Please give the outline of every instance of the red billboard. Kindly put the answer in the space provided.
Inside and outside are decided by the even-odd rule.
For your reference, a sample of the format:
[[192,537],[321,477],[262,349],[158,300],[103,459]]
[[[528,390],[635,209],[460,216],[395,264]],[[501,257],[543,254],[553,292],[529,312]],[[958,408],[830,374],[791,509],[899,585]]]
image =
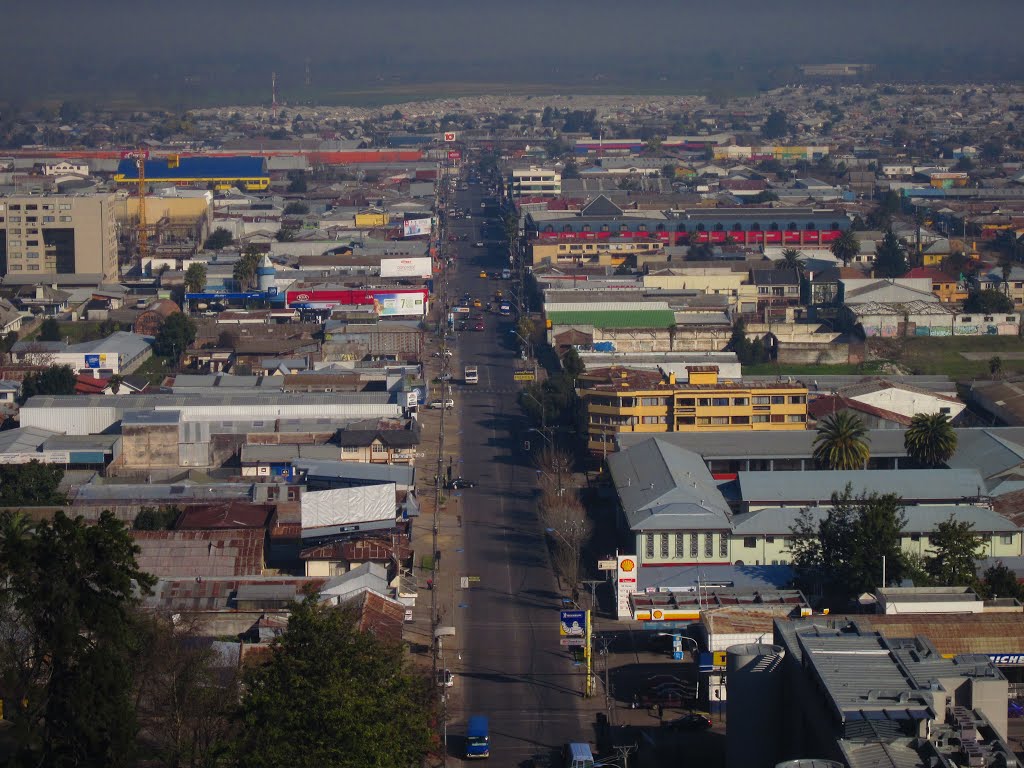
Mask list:
[[311,306],[326,307],[343,305],[366,306],[374,306],[381,316],[405,315],[423,315],[427,310],[429,292],[426,288],[410,289],[383,288],[363,289],[322,289],[313,288],[306,290],[287,290],[286,295],[287,306]]
[[448,151],[447,156],[449,160],[461,160],[462,155],[461,151],[456,150]]

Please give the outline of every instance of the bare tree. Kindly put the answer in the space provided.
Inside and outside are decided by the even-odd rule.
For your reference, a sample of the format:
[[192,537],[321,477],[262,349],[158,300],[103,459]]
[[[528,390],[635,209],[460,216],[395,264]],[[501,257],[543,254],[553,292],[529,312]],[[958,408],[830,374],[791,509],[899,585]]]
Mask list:
[[138,620],[142,652],[138,660],[136,704],[141,744],[159,764],[171,768],[211,768],[221,763],[229,743],[233,727],[231,716],[239,697],[238,664],[221,657],[202,636],[195,621],[153,614],[139,613]]
[[541,521],[550,537],[555,567],[567,583],[576,599],[583,576],[582,551],[592,532],[591,522],[577,490],[571,483],[571,455],[550,447],[538,454],[537,465],[539,474],[538,479],[541,493],[538,502],[538,511]]

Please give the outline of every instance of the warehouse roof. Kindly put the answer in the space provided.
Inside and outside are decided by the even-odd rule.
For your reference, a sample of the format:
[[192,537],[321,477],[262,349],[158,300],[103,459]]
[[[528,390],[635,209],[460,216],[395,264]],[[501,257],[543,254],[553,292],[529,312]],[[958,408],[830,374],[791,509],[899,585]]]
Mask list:
[[672,310],[634,310],[622,311],[618,310],[596,311],[547,312],[547,318],[554,325],[592,326],[596,328],[613,329],[672,328],[675,324],[675,315]]
[[257,575],[262,573],[264,565],[264,543],[265,531],[261,529],[238,529],[232,530],[148,531],[132,531],[132,536],[140,551],[137,557],[139,568],[160,578],[193,577],[223,577]]
[[[1018,532],[1018,526],[992,509],[968,505],[909,505],[902,511],[906,521],[902,531],[908,534],[927,533],[935,530],[939,524],[948,520],[951,514],[958,521],[972,524],[976,533],[998,532],[1009,534]],[[739,536],[760,535],[789,536],[804,509],[793,507],[771,507],[750,512],[736,514],[733,519],[733,534]],[[829,510],[823,507],[806,508],[815,524],[825,519]]]
[[306,473],[306,477],[334,479],[341,481],[353,481],[383,483],[394,483],[398,486],[412,486],[415,478],[415,467],[405,465],[373,464],[359,462],[349,462],[300,459],[291,462],[297,471]]
[[745,503],[777,502],[781,504],[792,504],[818,500],[827,501],[833,493],[841,493],[848,484],[856,495],[866,491],[882,494],[893,493],[908,501],[916,500],[953,501],[973,499],[985,491],[985,484],[977,469],[911,470],[864,470],[781,472],[760,471],[738,473],[738,481],[741,497]]
[[[226,179],[230,180],[266,177],[267,173],[265,159],[258,157],[180,157],[176,168],[171,168],[167,159],[161,158],[151,158],[145,162],[145,176],[147,181],[157,182],[162,180],[181,179]],[[138,169],[134,160],[127,159],[121,161],[115,174],[115,180],[122,181],[138,180]]]
[[384,405],[392,402],[395,395],[385,392],[330,393],[252,393],[244,391],[239,393],[225,392],[198,393],[185,395],[149,394],[117,395],[37,396],[30,398],[22,408],[26,409],[41,408],[121,408],[127,410],[143,410],[148,408],[175,409],[197,407],[263,406],[274,407],[292,405]]

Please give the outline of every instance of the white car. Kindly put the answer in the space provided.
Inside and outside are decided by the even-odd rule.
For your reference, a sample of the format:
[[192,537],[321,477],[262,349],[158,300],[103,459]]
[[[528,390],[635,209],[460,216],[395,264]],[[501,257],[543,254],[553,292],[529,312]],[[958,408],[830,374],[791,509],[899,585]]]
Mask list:
[[448,399],[442,400],[438,399],[430,402],[427,408],[434,409],[450,409],[454,408],[454,399]]
[[454,675],[448,668],[441,670],[437,670],[437,686],[452,687],[454,684]]
[[414,621],[413,614],[413,609],[405,609],[404,614],[404,621],[407,623],[411,623]]

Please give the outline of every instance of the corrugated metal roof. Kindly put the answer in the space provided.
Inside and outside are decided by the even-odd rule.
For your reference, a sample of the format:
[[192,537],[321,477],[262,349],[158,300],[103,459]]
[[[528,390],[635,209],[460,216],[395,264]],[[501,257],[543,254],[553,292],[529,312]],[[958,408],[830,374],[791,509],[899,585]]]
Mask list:
[[591,326],[606,329],[627,329],[670,328],[675,326],[675,316],[672,310],[598,311],[547,312],[547,317],[553,325]]
[[[948,520],[951,514],[958,522],[967,522],[973,524],[975,533],[1017,533],[1017,526],[998,513],[988,508],[965,505],[950,506],[940,505],[909,505],[903,511],[906,521],[902,530],[903,535],[933,532],[939,524]],[[733,519],[733,534],[737,536],[752,535],[766,535],[789,536],[803,508],[789,507],[774,507],[747,513],[736,514]],[[829,509],[824,507],[806,508],[815,523],[825,519]]]
[[[238,179],[267,177],[265,160],[259,157],[180,157],[176,168],[170,168],[168,160],[163,158],[150,158],[145,163],[146,181],[159,181],[164,179],[211,178],[234,180]],[[134,161],[129,159],[120,161],[115,176],[121,176],[126,180],[138,180],[138,170]]]
[[907,500],[964,500],[974,498],[985,490],[985,483],[976,469],[949,469],[937,470],[920,469],[916,470],[879,470],[776,472],[763,471],[737,473],[742,500],[749,503],[762,502],[796,503],[812,500],[826,500],[834,493],[841,493],[848,484],[852,486],[854,495],[862,492],[893,493]]

